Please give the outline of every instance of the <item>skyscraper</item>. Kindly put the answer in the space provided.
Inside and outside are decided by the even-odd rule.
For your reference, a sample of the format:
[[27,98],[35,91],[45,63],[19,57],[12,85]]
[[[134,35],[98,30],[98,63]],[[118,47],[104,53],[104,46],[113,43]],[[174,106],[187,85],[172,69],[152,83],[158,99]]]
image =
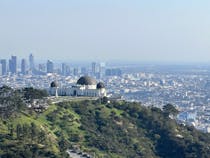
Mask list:
[[62,63],[62,75],[66,76],[67,74],[67,65],[64,63]]
[[0,76],[2,76],[3,75],[2,70],[2,64],[0,62]]
[[27,60],[23,59],[21,61],[21,73],[25,75],[26,73],[26,61]]
[[48,60],[47,63],[47,73],[53,73],[54,69],[54,65],[52,61]]
[[100,65],[99,69],[100,77],[101,77],[105,76],[106,64],[105,62],[101,62]]
[[71,70],[69,65],[66,65],[66,75],[71,75]]
[[73,71],[74,76],[77,76],[79,72],[78,69],[79,68],[74,68]]
[[2,75],[6,75],[7,72],[6,59],[1,59],[0,62],[2,65]]
[[82,67],[81,70],[81,74],[83,75],[87,75],[87,71],[86,67]]
[[17,72],[17,57],[15,56],[11,56],[11,59],[9,61],[9,69],[12,74],[16,74]]
[[31,53],[29,56],[29,65],[30,67],[29,68],[33,71],[35,67],[34,64],[34,57]]
[[96,71],[96,62],[92,62],[92,74],[95,75]]

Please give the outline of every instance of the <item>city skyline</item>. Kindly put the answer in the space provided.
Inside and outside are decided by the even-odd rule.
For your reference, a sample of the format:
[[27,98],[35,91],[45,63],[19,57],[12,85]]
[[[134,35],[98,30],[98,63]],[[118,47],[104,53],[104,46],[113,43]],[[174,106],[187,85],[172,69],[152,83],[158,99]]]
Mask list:
[[108,0],[97,1],[93,0],[87,1],[82,0],[74,1],[44,1],[39,0],[30,2],[22,0],[17,2],[13,1],[0,1],[0,16],[1,20],[0,39],[0,50],[1,58],[8,58],[15,53],[22,58],[30,53],[34,54],[37,60],[45,59],[56,60],[89,61],[107,61],[111,60],[118,61],[164,62],[210,62],[210,49],[209,45],[210,33],[209,29],[210,25],[209,19],[210,11],[210,2],[206,0],[201,1],[191,0],[182,1],[178,0],[173,2],[164,0],[158,1],[151,0],[149,1],[139,1],[135,0],[129,1],[114,1]]
[[56,63],[53,61],[48,59],[47,58],[45,62],[42,62],[36,61],[35,57],[33,54],[29,54],[28,59],[26,61],[26,57],[19,59],[18,58],[20,57],[12,55],[9,59],[0,59],[0,77],[2,76],[19,75],[23,76],[28,75],[41,75],[54,74],[67,76],[72,75],[76,76],[81,75],[90,75],[99,78],[103,77],[105,75],[110,76],[115,75],[119,76],[123,73],[119,67],[110,67],[110,65],[107,67],[105,62],[92,62],[87,65],[83,64],[79,64],[60,62]]

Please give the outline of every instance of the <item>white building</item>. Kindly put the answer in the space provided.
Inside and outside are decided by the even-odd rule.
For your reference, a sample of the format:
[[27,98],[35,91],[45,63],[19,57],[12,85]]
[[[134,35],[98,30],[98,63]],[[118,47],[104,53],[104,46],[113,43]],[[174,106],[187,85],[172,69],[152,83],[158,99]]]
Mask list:
[[80,78],[74,86],[68,87],[59,87],[58,83],[54,81],[55,82],[52,82],[49,89],[48,88],[48,93],[52,96],[79,96],[96,97],[102,97],[106,96],[106,90],[104,84],[101,82],[97,83],[96,80],[88,76],[84,76]]

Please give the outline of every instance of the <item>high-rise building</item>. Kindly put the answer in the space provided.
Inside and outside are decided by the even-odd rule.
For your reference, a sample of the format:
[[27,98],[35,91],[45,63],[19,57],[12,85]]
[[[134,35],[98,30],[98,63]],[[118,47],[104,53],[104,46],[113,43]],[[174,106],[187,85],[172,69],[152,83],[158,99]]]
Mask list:
[[95,75],[96,71],[96,62],[92,62],[92,74]]
[[71,75],[72,73],[72,72],[69,65],[66,65],[66,75]]
[[13,71],[11,70],[12,68],[12,61],[13,60],[9,59],[9,72]]
[[79,72],[78,68],[74,68],[73,72],[74,76],[78,76]]
[[99,69],[100,77],[101,77],[105,76],[106,67],[106,63],[105,62],[101,62],[100,65]]
[[0,62],[2,65],[2,75],[6,75],[7,72],[6,59],[1,59]]
[[11,56],[11,59],[9,61],[9,69],[12,74],[16,74],[17,72],[17,57],[15,56]]
[[3,75],[2,70],[2,64],[0,62],[0,76],[2,76]]
[[62,75],[66,76],[67,74],[67,65],[64,63],[62,63]]
[[25,75],[26,73],[26,61],[27,60],[23,59],[21,61],[21,73]]
[[47,73],[53,73],[54,71],[54,65],[52,61],[50,60],[48,60],[47,63]]
[[81,70],[81,74],[83,75],[87,75],[87,71],[86,67],[82,67]]
[[34,62],[34,58],[33,54],[30,54],[29,57],[29,65],[30,67],[29,68],[33,71],[35,67]]

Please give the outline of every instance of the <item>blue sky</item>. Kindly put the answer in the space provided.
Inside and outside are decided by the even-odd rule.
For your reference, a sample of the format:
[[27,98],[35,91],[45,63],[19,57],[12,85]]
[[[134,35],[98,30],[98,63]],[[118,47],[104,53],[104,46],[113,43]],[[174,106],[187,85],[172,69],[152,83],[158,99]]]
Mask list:
[[27,57],[29,53],[33,53],[37,59],[49,59],[70,60],[107,61],[112,60],[147,61],[151,62],[155,61],[190,62],[210,62],[210,0],[127,0],[48,0],[0,0],[0,58],[8,58],[13,54],[23,57]]

